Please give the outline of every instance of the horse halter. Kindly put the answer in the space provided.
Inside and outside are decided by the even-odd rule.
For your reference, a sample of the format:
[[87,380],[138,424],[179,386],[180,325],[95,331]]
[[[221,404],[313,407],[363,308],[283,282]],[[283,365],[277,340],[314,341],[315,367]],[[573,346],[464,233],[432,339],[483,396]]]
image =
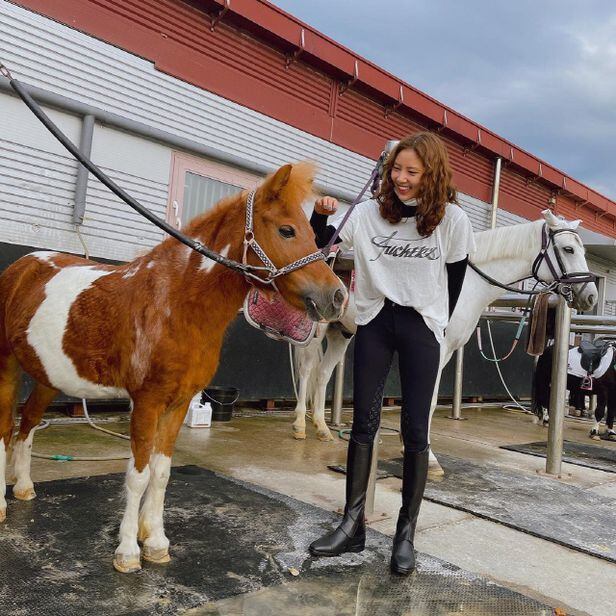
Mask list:
[[[555,236],[560,233],[570,233],[575,235],[579,238],[578,233],[571,229],[549,229],[547,223],[544,223],[542,230],[542,236],[541,249],[534,261],[531,270],[532,276],[536,281],[545,285],[549,288],[557,287],[560,294],[569,302],[573,302],[573,284],[583,284],[581,291],[590,283],[595,283],[598,277],[589,271],[583,272],[567,272],[562,255],[561,251],[554,240]],[[539,277],[539,268],[544,261],[555,280],[551,284]],[[551,245],[558,267],[561,269],[559,274],[549,254],[549,249]]]
[[[275,279],[301,268],[313,262],[325,260],[326,256],[323,251],[319,250],[295,261],[281,268],[277,268],[264,251],[255,238],[253,227],[253,220],[254,200],[256,191],[254,190],[249,193],[246,204],[246,214],[245,231],[244,235],[242,264],[251,270],[261,271],[266,273],[266,278],[253,273],[247,269],[244,270],[244,274],[248,282],[253,285],[255,280],[262,284],[271,285],[277,290]],[[252,266],[247,263],[247,259],[249,248],[253,251],[264,265],[262,266]]]

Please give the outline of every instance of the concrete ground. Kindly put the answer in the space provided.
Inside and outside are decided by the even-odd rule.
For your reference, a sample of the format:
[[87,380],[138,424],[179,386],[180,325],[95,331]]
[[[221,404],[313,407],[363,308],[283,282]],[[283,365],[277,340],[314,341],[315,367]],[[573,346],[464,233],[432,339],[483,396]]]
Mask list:
[[[444,506],[424,501],[419,519],[416,546],[418,550],[442,559],[538,600],[562,609],[562,614],[607,616],[614,613],[616,602],[616,565]],[[269,414],[242,408],[242,415],[229,422],[215,422],[212,428],[182,428],[173,462],[177,465],[194,464],[265,487],[328,510],[337,510],[344,505],[344,476],[327,470],[327,465],[345,463],[346,443],[337,437],[333,442],[319,442],[309,424],[307,441],[297,441],[292,438],[291,414]],[[545,469],[545,459],[499,449],[500,445],[546,440],[548,430],[534,424],[530,416],[516,411],[475,407],[463,409],[464,421],[448,420],[446,410],[438,410],[432,426],[432,444],[435,451],[477,462],[490,462],[518,472],[534,474]],[[97,432],[84,425],[54,425],[36,434],[34,450],[40,453],[97,456],[127,453],[127,442]],[[77,476],[96,475],[123,471],[125,461],[60,462],[36,459],[31,466],[34,482]],[[393,535],[400,498],[400,480],[392,477],[377,482],[374,529],[389,535]],[[616,474],[563,463],[563,481],[616,500]],[[576,419],[566,419],[566,440],[594,444],[588,437],[589,422]],[[381,437],[380,457],[384,459],[401,456],[398,435]],[[384,411],[383,426],[398,428],[398,412],[393,409]],[[116,423],[101,423],[105,427],[126,432],[129,424],[121,420]],[[607,535],[616,532],[616,511],[613,526],[604,530]],[[600,446],[616,448],[616,444],[601,441]],[[345,413],[343,419],[350,422],[350,413]]]

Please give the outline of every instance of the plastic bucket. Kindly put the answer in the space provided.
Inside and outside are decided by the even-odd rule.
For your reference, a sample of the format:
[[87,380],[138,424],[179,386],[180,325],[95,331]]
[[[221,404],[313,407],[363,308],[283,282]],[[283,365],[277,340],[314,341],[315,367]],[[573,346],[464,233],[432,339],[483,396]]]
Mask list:
[[202,403],[210,402],[212,407],[212,421],[231,421],[235,403],[239,396],[239,390],[234,387],[209,387],[203,390],[201,399]]

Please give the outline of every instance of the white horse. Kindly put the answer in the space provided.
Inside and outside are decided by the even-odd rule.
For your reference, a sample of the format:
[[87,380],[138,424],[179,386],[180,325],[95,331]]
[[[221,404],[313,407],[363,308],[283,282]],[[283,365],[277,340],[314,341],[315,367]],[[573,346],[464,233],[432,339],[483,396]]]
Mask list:
[[[477,251],[471,256],[472,262],[490,277],[505,284],[531,275],[533,262],[542,249],[543,225],[553,234],[547,253],[553,263],[558,263],[553,251],[556,244],[562,262],[567,272],[588,272],[584,248],[580,238],[575,232],[580,221],[569,222],[556,216],[549,210],[545,210],[541,220],[475,233]],[[306,393],[310,387],[314,389],[313,406],[313,422],[320,440],[332,440],[331,434],[324,420],[325,390],[334,368],[343,356],[350,341],[350,335],[356,332],[354,320],[354,304],[350,301],[343,325],[330,326],[306,348],[296,348],[295,354],[298,358],[300,387],[295,420],[293,427],[295,438],[305,438]],[[466,344],[476,327],[482,311],[507,291],[488,282],[472,269],[468,268],[456,308],[448,325],[444,342],[441,347],[441,360],[431,406],[430,423],[436,405],[441,374],[454,352]],[[589,310],[597,300],[598,293],[595,283],[573,284],[574,306],[580,310]],[[553,282],[554,277],[544,260],[537,271],[538,275],[544,282]],[[442,468],[431,450],[430,455],[430,475],[435,476],[443,474]],[[319,361],[323,336],[327,336],[328,344],[327,350],[317,370],[313,369]],[[345,332],[348,337],[336,332],[334,328]]]

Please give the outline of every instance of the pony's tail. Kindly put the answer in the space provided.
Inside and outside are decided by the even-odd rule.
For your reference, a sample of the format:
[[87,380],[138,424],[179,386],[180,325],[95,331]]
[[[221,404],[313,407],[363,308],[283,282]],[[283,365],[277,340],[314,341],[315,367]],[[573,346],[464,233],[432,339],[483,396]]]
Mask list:
[[18,391],[21,374],[21,368],[10,346],[6,329],[6,306],[8,294],[6,290],[6,278],[0,275],[0,440],[4,440],[5,448],[8,457],[12,444],[12,435],[17,411]]

